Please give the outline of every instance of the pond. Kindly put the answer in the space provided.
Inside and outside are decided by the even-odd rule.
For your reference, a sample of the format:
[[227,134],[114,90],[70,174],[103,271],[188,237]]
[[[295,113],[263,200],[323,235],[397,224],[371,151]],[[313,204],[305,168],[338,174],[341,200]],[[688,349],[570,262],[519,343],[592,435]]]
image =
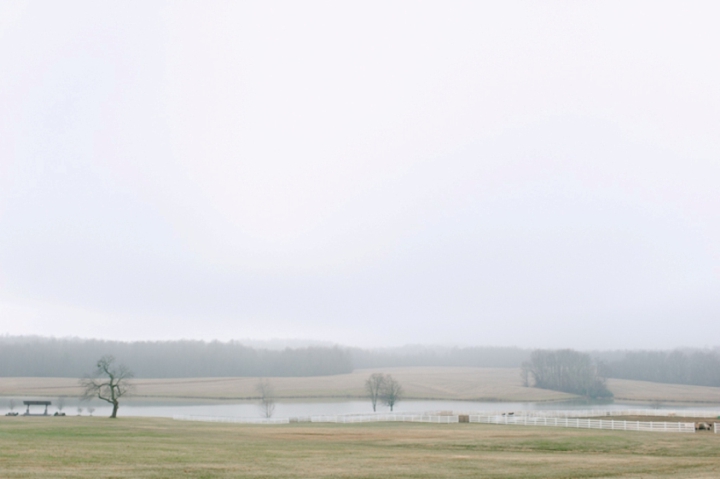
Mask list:
[[[463,412],[499,412],[542,410],[568,410],[589,409],[606,411],[636,409],[656,409],[720,411],[720,405],[688,406],[647,404],[616,402],[567,401],[563,402],[483,402],[440,400],[405,400],[397,403],[393,411],[400,413],[414,413],[446,411]],[[121,402],[120,416],[169,417],[176,415],[190,415],[258,418],[262,415],[258,402],[194,402],[177,400],[171,401],[151,401],[134,398],[129,398]],[[319,401],[277,401],[273,417],[280,418],[322,415],[371,414],[372,408],[369,400]],[[104,403],[96,401],[90,403],[67,399],[63,406],[63,411],[68,415],[89,415],[89,408],[94,408],[93,416],[108,416],[112,409]],[[15,398],[15,411],[22,414],[25,409],[21,401],[32,398]],[[0,415],[9,411],[9,397],[0,402]],[[50,398],[54,404],[48,409],[51,415],[57,410],[58,402]],[[378,405],[378,413],[389,412],[389,407]]]

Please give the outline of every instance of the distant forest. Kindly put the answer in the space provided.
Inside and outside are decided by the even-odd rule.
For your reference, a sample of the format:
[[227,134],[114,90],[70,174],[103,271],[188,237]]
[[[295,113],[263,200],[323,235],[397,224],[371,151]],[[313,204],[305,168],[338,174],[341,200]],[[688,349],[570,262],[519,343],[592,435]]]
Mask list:
[[414,346],[369,350],[328,346],[318,346],[271,349],[250,347],[234,341],[227,342],[181,341],[135,342],[0,336],[0,377],[81,377],[94,369],[95,362],[104,355],[112,355],[134,372],[136,377],[156,378],[205,377],[296,377],[329,375],[349,373],[358,368],[371,368],[421,366],[506,367],[518,367],[530,354],[530,349],[485,347],[459,348]]
[[720,355],[717,350],[707,351],[698,350],[682,351],[676,350],[674,351],[635,351],[625,352],[621,358],[605,362],[603,372],[605,376],[614,378],[639,380],[666,383],[707,386],[720,387]]
[[150,342],[128,342],[93,340],[38,338],[7,338],[0,338],[0,377],[81,377],[94,370],[95,362],[104,355],[113,355],[119,363],[126,365],[137,377],[152,378],[209,377],[236,377],[241,376],[262,377],[285,376],[289,377],[331,375],[351,372],[354,368],[348,351],[337,347],[311,347],[276,350],[251,348],[236,342],[172,341]]
[[[247,346],[237,341],[223,342],[189,341],[124,342],[116,341],[0,336],[0,377],[81,377],[92,371],[97,360],[104,355],[113,355],[141,378],[226,377],[296,377],[346,374],[356,369],[404,367],[477,367],[520,368],[522,364],[530,360],[534,350],[511,347],[468,347],[408,346],[395,348],[365,349],[320,345],[274,349]],[[641,351],[597,351],[589,353],[597,363],[597,375],[602,378],[616,378],[720,387],[720,350]]]

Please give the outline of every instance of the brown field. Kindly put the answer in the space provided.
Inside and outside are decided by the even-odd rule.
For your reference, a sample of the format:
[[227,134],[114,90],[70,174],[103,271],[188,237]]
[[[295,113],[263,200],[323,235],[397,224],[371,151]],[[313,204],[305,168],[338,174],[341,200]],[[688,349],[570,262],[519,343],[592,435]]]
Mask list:
[[0,417],[0,477],[5,479],[76,478],[338,478],[662,478],[677,477],[703,479],[720,478],[720,435],[706,434],[648,433],[469,424],[446,424],[377,423],[359,425],[297,424],[269,426],[180,422],[167,419],[127,418],[113,419],[84,417],[46,418]]
[[655,402],[698,403],[709,403],[720,404],[720,388],[715,387],[693,386],[673,384],[666,384],[643,381],[639,381],[616,379],[608,379],[608,386],[614,394],[616,400]]
[[[464,368],[389,368],[381,370],[357,370],[350,374],[316,377],[292,378],[270,378],[278,398],[355,398],[364,397],[364,382],[372,372],[391,373],[402,385],[407,399],[445,399],[499,401],[550,401],[574,398],[569,394],[552,391],[522,387],[518,369]],[[256,378],[185,378],[181,379],[136,379],[134,396],[146,398],[237,399],[248,399],[256,397]],[[71,378],[0,378],[0,396],[76,396],[80,394],[77,379]]]
[[[364,398],[363,383],[372,372],[383,372],[391,374],[403,384],[406,399],[432,399],[498,401],[552,401],[572,399],[573,395],[553,391],[522,387],[518,369],[484,368],[391,368],[380,370],[358,370],[350,374],[331,376],[300,378],[271,378],[279,399],[344,398]],[[257,378],[185,378],[181,379],[137,379],[134,395],[141,398],[175,399],[232,400],[250,399],[256,396],[255,387]],[[720,388],[664,384],[639,381],[609,379],[608,384],[618,401],[674,403],[720,404]],[[81,392],[76,378],[0,378],[0,396],[78,396]]]

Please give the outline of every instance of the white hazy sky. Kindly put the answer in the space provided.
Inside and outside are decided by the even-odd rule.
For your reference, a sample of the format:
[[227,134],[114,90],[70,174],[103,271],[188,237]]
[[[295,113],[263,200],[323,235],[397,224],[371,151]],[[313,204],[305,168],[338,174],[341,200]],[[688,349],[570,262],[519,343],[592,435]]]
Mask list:
[[417,343],[593,348],[715,346],[720,335],[720,7],[717,2],[443,2],[30,1],[0,1],[0,333],[135,339],[310,338],[360,346]]

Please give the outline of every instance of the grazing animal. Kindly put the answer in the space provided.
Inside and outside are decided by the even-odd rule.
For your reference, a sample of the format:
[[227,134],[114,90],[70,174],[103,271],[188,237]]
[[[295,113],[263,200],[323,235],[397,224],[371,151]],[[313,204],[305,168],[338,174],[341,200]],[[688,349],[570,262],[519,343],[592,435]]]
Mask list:
[[710,430],[713,428],[712,427],[709,423],[705,422],[697,422],[695,425],[695,429],[698,430]]

